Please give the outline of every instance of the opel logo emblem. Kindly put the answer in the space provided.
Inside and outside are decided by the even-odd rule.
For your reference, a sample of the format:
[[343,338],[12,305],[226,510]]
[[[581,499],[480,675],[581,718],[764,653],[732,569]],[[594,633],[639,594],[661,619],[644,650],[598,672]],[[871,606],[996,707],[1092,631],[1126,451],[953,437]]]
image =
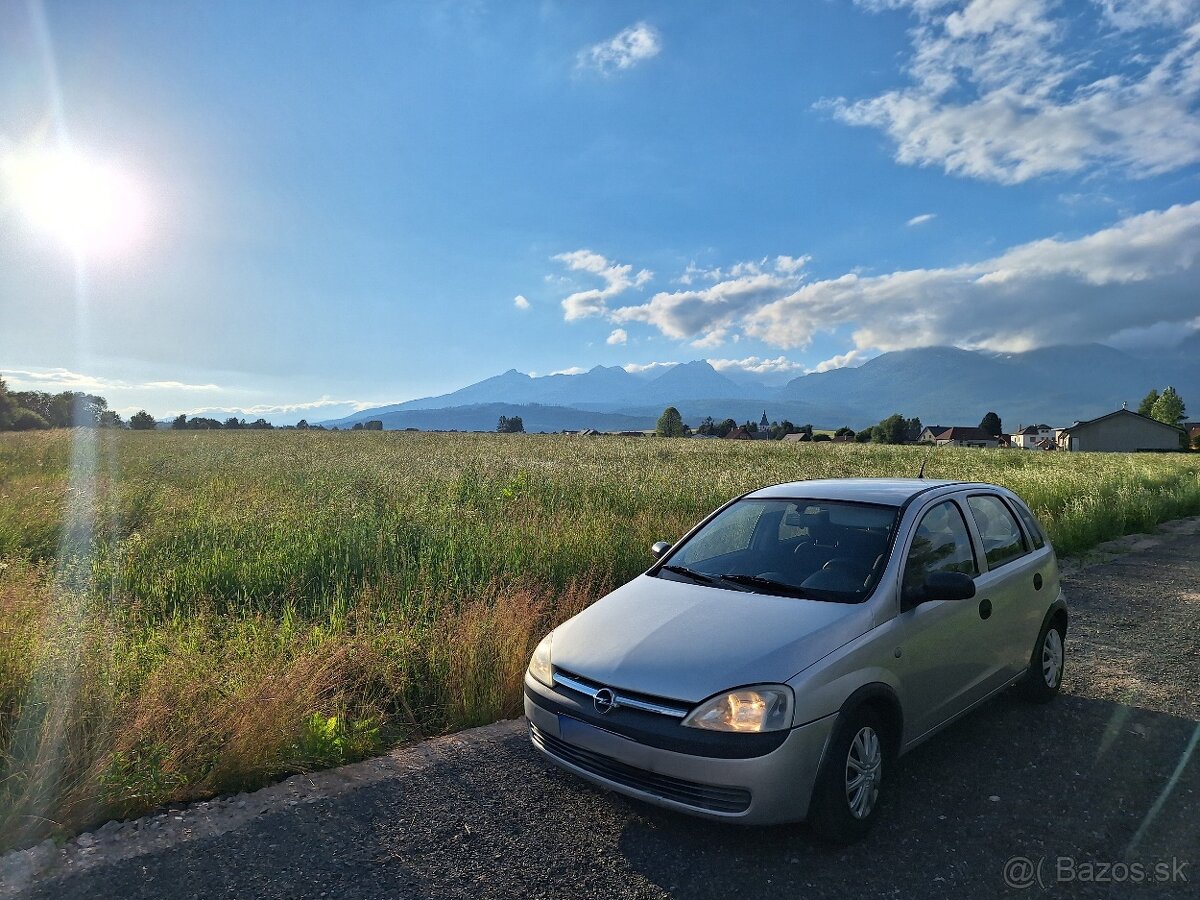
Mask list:
[[617,703],[613,691],[607,688],[601,688],[595,695],[593,699],[594,706],[597,712],[603,715],[607,714],[617,707]]

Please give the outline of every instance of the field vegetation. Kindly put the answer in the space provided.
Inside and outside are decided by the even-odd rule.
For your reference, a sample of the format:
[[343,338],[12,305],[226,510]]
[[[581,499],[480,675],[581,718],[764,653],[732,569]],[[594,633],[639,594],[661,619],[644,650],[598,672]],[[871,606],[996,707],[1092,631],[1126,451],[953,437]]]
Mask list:
[[[478,724],[519,713],[521,679],[530,649],[545,631],[646,566],[652,541],[675,538],[721,502],[756,486],[801,478],[860,475],[915,475],[926,449],[893,446],[510,435],[444,435],[368,432],[131,432],[88,429],[0,435],[0,850],[143,811],[160,803],[255,787],[285,774],[361,758],[404,740]],[[1103,455],[936,449],[929,457],[927,476],[999,482],[1028,499],[1062,554],[1200,510],[1200,459],[1193,455]]]

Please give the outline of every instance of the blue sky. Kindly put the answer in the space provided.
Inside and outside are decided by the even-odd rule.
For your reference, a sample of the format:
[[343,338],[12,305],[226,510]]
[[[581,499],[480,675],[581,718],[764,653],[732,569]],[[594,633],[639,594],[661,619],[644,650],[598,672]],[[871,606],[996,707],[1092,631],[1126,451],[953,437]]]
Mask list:
[[603,365],[640,365],[702,358],[777,380],[906,347],[939,344],[1007,350],[1092,339],[1141,348],[1173,343],[1200,325],[1200,4],[1187,0],[733,3],[203,3],[7,4],[0,11],[0,161],[30,159],[67,141],[72,152],[123,174],[139,202],[139,236],[119,253],[75,255],[32,221],[0,169],[0,372],[16,388],[97,390],[123,411],[243,410],[285,422],[442,392],[512,367],[540,374]]

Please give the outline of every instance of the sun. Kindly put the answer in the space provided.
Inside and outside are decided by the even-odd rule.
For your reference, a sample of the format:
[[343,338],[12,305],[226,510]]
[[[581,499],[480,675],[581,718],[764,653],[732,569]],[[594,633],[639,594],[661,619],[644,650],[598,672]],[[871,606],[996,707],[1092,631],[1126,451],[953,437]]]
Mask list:
[[137,180],[115,165],[89,159],[73,151],[53,150],[6,158],[2,161],[5,189],[15,207],[30,226],[63,244],[81,257],[96,259],[124,255],[144,240],[146,228],[146,207],[144,190]]

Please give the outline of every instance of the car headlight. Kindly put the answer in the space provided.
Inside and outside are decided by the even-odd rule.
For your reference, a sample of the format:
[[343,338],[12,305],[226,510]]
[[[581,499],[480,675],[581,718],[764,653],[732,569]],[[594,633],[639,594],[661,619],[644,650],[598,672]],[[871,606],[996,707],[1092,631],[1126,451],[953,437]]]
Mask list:
[[533,652],[528,669],[529,674],[538,681],[549,687],[553,687],[553,672],[551,656],[551,644],[553,631],[544,637]]
[[786,729],[792,725],[793,691],[785,685],[765,685],[752,688],[740,689],[713,697],[698,706],[681,722],[684,726],[711,730],[735,732],[764,732]]

